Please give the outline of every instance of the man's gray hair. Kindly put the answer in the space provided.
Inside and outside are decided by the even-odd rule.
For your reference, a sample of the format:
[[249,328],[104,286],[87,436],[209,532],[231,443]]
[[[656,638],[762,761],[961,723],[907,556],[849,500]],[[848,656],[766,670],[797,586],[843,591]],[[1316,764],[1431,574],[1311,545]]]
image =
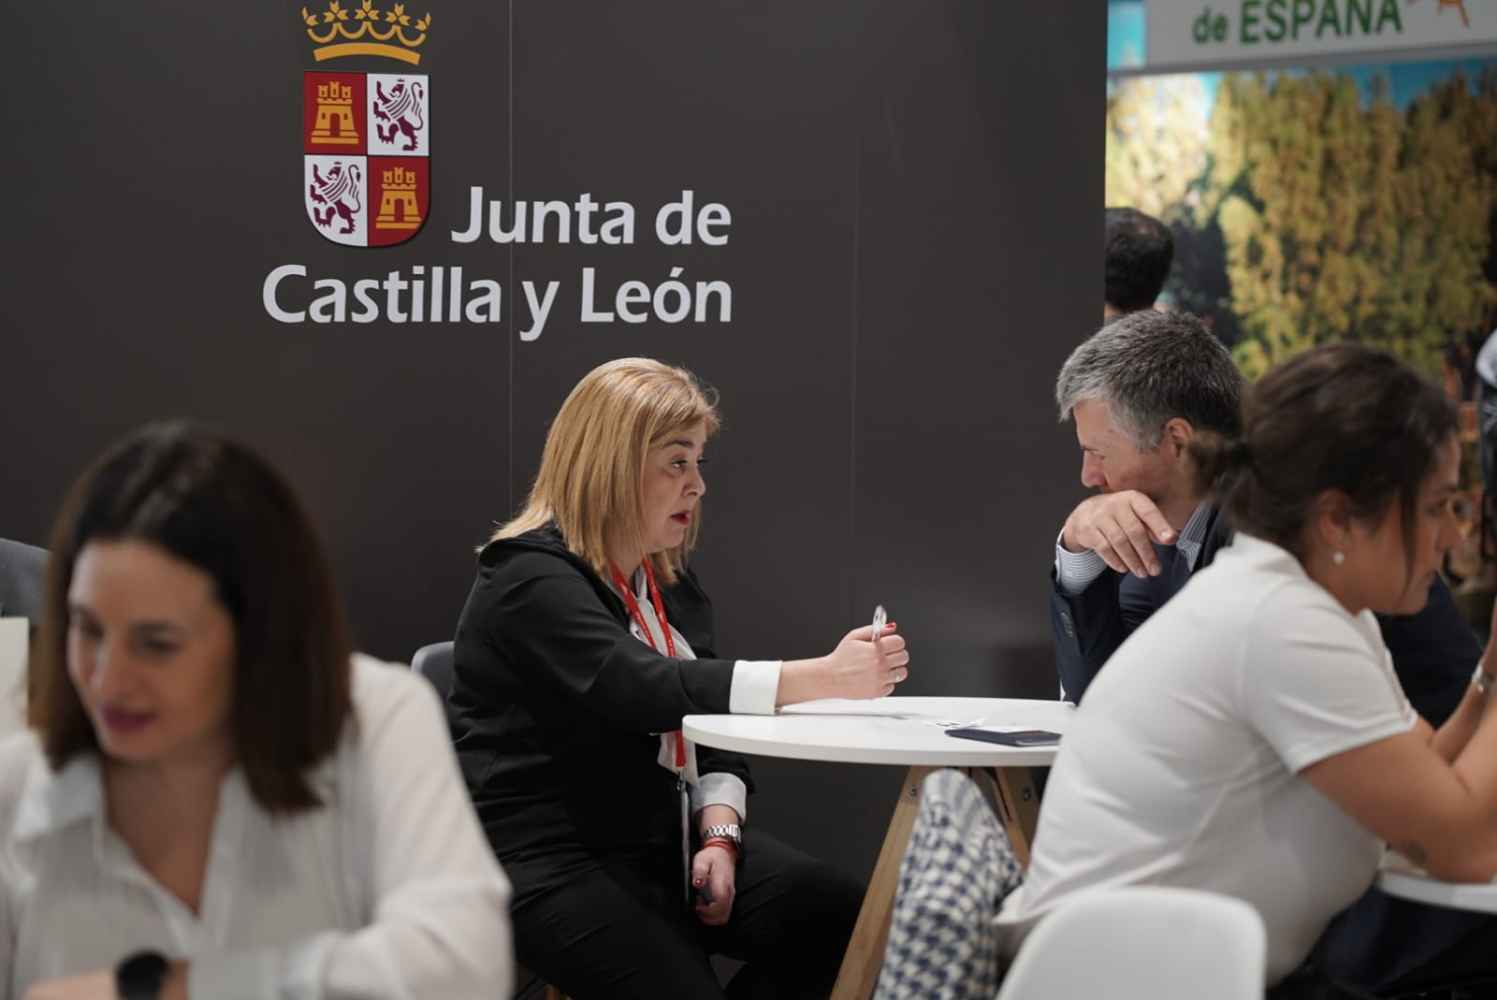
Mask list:
[[1060,421],[1070,418],[1077,403],[1093,400],[1105,402],[1118,426],[1144,451],[1158,447],[1165,422],[1177,417],[1187,420],[1194,428],[1234,436],[1241,431],[1240,401],[1244,380],[1225,347],[1195,317],[1185,313],[1147,310],[1126,315],[1108,324],[1076,348],[1061,369],[1055,388]]

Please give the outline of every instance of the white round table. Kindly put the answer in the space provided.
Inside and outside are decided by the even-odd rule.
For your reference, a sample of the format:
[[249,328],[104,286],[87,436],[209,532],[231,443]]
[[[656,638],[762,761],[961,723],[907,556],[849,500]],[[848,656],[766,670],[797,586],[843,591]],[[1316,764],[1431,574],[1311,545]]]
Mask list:
[[1001,728],[1050,730],[1063,734],[1074,714],[1074,705],[1051,700],[915,697],[892,697],[868,701],[821,701],[789,706],[773,716],[733,715],[692,715],[683,719],[683,731],[688,741],[740,753],[817,761],[910,766],[1006,768],[1048,766],[1055,758],[1056,747],[1017,748],[948,736],[938,722],[975,723]]
[[1453,883],[1440,880],[1419,869],[1402,856],[1390,853],[1385,860],[1378,877],[1377,886],[1389,895],[1425,904],[1485,913],[1497,913],[1497,883]]
[[999,817],[1021,863],[1027,863],[1038,812],[1038,799],[1029,768],[1049,765],[1058,753],[1055,746],[1021,748],[948,736],[950,726],[974,724],[1006,729],[1042,729],[1064,734],[1076,711],[1073,705],[1057,701],[1012,699],[892,697],[867,701],[818,701],[789,706],[773,716],[731,715],[691,715],[683,719],[683,732],[688,742],[746,754],[828,762],[903,766],[909,769],[885,837],[832,996],[833,1000],[861,1000],[872,995],[883,956],[899,869],[918,810],[920,783],[935,767],[963,768],[990,791]]

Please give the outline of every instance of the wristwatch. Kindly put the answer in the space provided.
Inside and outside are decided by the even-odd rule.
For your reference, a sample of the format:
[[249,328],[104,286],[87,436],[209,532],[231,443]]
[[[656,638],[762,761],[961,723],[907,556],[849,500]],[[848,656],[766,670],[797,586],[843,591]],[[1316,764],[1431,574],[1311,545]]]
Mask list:
[[169,969],[168,960],[159,952],[144,950],[133,953],[122,960],[115,968],[115,987],[120,1000],[157,1000]]
[[1472,682],[1483,696],[1486,696],[1497,679],[1493,674],[1485,670],[1483,665],[1479,664],[1472,678]]
[[714,838],[728,839],[741,854],[742,850],[742,840],[741,829],[738,824],[718,824],[709,826],[702,830],[701,839],[703,843]]

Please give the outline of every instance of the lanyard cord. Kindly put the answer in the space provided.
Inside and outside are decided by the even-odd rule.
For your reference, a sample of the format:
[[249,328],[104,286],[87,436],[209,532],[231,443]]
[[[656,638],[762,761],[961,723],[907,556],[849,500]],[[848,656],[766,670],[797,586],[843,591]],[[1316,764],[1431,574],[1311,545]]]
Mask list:
[[[644,618],[638,601],[631,587],[615,564],[609,563],[614,584],[621,594],[631,617],[638,626],[644,639],[653,650],[660,651]],[[656,582],[650,560],[646,557],[642,565],[645,574],[648,594],[665,642],[667,656],[674,658],[676,654],[675,644]],[[679,769],[686,765],[683,733],[679,729],[671,733],[674,749],[675,766]]]
[[[649,597],[664,638],[667,656],[675,657],[675,645],[650,562],[647,558],[643,563]],[[632,618],[640,628],[644,638],[652,648],[658,650],[652,634],[643,617],[641,609],[632,589],[615,564],[610,563],[610,568],[616,588],[621,592],[624,601]]]

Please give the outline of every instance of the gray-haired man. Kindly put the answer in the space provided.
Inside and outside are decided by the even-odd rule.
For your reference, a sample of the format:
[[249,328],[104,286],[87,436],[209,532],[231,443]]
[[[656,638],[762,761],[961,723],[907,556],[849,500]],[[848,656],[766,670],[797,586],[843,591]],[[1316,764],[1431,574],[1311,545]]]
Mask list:
[[[1197,491],[1187,446],[1200,430],[1232,435],[1239,431],[1242,380],[1226,349],[1189,314],[1146,311],[1129,314],[1102,328],[1074,351],[1057,378],[1056,396],[1061,419],[1073,418],[1082,452],[1082,484],[1100,492],[1079,504],[1067,517],[1056,545],[1051,604],[1058,672],[1067,698],[1079,702],[1087,686],[1129,634],[1169,599],[1231,539],[1232,529],[1209,498]],[[1397,674],[1413,706],[1437,727],[1460,701],[1481,651],[1474,633],[1459,616],[1445,583],[1437,578],[1424,611],[1412,617],[1378,616]]]

